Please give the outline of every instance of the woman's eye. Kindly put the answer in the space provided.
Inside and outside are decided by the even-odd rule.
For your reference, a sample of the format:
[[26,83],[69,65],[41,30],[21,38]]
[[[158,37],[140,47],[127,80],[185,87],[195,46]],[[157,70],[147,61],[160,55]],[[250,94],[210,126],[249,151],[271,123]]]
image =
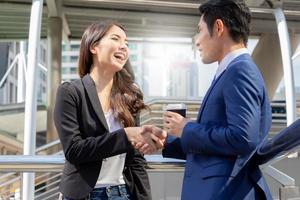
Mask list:
[[114,37],[113,36],[112,40],[118,41],[118,38]]

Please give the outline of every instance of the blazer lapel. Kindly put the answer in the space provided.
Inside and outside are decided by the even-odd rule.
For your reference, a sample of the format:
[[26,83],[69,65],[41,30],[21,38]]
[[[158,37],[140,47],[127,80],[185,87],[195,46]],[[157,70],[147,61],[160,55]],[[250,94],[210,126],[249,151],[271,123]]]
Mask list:
[[201,117],[203,110],[204,107],[207,101],[208,96],[210,95],[211,91],[215,85],[221,77],[226,71],[227,69],[231,67],[234,62],[235,61],[241,59],[251,59],[251,56],[248,54],[243,54],[239,56],[234,59],[228,66],[226,70],[225,70],[219,75],[217,79],[213,81],[203,100],[200,108],[199,111],[197,118],[197,121],[199,121]]
[[96,114],[98,118],[102,123],[108,132],[108,130],[109,130],[103,110],[101,105],[99,99],[96,89],[95,83],[94,82],[90,76],[91,75],[87,74],[82,79],[83,84],[87,93],[93,108],[94,109]]
[[200,108],[199,111],[197,118],[196,122],[197,121],[199,121],[201,117],[203,110],[204,107],[211,92],[215,85],[224,73],[227,70],[225,70],[214,80],[213,81],[210,87],[206,93],[206,94],[203,100]]

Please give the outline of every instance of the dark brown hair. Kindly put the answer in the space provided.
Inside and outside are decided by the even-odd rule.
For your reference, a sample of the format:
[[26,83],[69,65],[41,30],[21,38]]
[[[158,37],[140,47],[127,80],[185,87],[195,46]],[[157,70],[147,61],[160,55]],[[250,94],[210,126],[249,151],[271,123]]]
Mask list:
[[[123,67],[123,69],[115,73],[113,80],[113,84],[110,99],[110,106],[115,116],[124,126],[124,127],[135,126],[135,118],[139,112],[143,109],[147,108],[143,101],[143,95],[141,91],[134,81],[134,74],[129,60],[129,58]],[[89,48],[102,39],[111,27],[116,26],[120,27],[121,29],[125,31],[124,27],[117,22],[110,20],[105,21],[99,21],[92,24],[86,29],[82,37],[80,47],[79,61],[78,65],[80,78],[89,73],[91,69],[93,62],[93,56]]]
[[229,34],[234,41],[238,43],[242,41],[247,46],[248,38],[250,31],[251,13],[249,9],[244,0],[208,0],[208,1],[199,6],[200,15],[203,15],[203,19],[206,23],[209,29],[210,35],[212,35],[214,24],[217,19],[221,19],[225,25],[229,30]]

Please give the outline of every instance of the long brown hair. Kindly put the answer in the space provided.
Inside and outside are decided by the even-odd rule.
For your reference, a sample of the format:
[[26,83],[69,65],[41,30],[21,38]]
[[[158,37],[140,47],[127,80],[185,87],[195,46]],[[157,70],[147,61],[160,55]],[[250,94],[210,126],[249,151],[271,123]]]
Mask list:
[[[143,109],[147,108],[143,101],[143,94],[139,88],[134,81],[134,74],[129,60],[129,58],[123,67],[120,71],[116,72],[113,78],[113,84],[110,99],[110,106],[115,116],[125,127],[134,126],[135,124],[135,118],[139,112]],[[99,42],[112,26],[117,26],[125,31],[124,27],[117,22],[110,20],[104,21],[99,21],[92,24],[86,29],[81,39],[79,59],[78,65],[79,73],[80,78],[89,73],[91,69],[93,62],[93,56],[89,49],[96,43]]]

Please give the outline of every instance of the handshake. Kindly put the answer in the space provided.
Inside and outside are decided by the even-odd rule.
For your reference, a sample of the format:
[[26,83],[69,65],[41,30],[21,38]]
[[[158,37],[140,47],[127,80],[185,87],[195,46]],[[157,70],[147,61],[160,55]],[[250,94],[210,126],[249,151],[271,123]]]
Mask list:
[[150,154],[162,148],[163,148],[167,135],[167,132],[155,126],[151,125],[143,125],[145,126],[137,127],[129,127],[125,128],[125,131],[128,139],[134,147],[134,148],[138,150],[143,154]]

